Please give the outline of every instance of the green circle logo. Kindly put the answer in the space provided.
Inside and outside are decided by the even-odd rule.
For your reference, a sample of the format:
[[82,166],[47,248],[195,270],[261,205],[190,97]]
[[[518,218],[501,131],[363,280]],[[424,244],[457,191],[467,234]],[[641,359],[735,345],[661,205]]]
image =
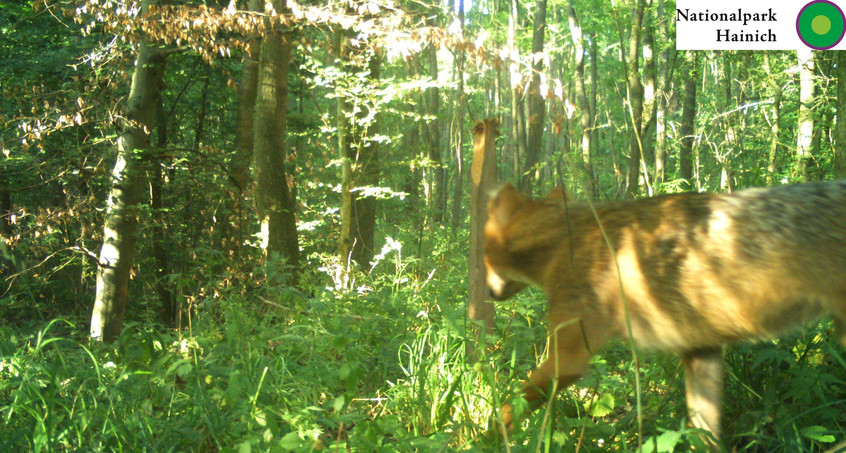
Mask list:
[[835,4],[827,0],[816,0],[810,2],[802,8],[797,17],[796,27],[798,35],[804,44],[814,49],[823,50],[831,48],[840,42],[846,32],[846,18],[840,8]]

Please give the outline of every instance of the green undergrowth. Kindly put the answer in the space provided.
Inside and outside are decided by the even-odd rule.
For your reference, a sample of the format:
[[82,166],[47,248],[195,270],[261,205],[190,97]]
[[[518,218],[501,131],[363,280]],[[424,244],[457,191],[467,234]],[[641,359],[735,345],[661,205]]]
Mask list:
[[[593,360],[590,374],[534,413],[506,441],[492,431],[500,404],[508,399],[520,410],[526,405],[516,397],[520,382],[544,353],[543,297],[533,291],[498,306],[497,329],[477,346],[473,361],[467,358],[464,281],[453,272],[417,273],[398,266],[395,272],[360,277],[352,290],[322,289],[309,294],[268,289],[254,295],[224,295],[200,304],[189,328],[176,332],[131,323],[113,345],[89,342],[83,325],[59,318],[30,331],[0,327],[0,451],[286,451],[424,452],[455,451],[565,452],[634,451],[681,452],[699,444],[698,433],[685,427],[683,377],[675,356],[644,351],[635,365],[625,343],[614,343]],[[846,373],[843,354],[823,325],[789,340],[737,346],[729,349],[725,415],[726,447],[740,451],[823,451],[846,437]],[[642,385],[642,436],[639,432],[633,374],[637,365]]]

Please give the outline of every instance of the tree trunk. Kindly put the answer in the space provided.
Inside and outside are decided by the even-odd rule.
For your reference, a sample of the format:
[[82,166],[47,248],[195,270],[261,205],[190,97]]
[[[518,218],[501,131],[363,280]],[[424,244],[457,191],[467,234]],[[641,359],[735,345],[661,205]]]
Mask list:
[[600,196],[600,190],[599,183],[596,177],[596,172],[594,168],[593,161],[599,154],[597,149],[599,142],[599,129],[597,125],[598,120],[597,97],[599,83],[598,70],[598,47],[596,41],[596,33],[592,31],[589,35],[590,39],[591,84],[589,101],[590,103],[591,131],[591,136],[589,154],[591,156],[590,175],[592,179],[592,184],[594,196]]
[[814,92],[814,64],[812,49],[803,47],[797,51],[800,81],[799,90],[800,101],[798,114],[797,131],[796,165],[794,173],[794,179],[804,181],[811,180],[810,170],[812,155],[812,143],[814,128],[813,108]]
[[[337,105],[338,148],[342,174],[340,216],[341,214],[341,230],[339,246],[339,256],[348,273],[351,262],[356,262],[359,266],[367,268],[374,254],[375,240],[375,197],[368,195],[362,189],[378,186],[379,168],[377,144],[371,138],[376,132],[376,120],[365,124],[365,118],[369,115],[371,107],[363,96],[350,94],[358,89],[348,90],[344,86],[338,86]],[[365,70],[365,61],[367,65],[369,85],[374,86],[379,77],[380,63],[378,56],[370,53],[363,47],[351,44],[347,31],[339,29],[335,33],[335,57],[339,65],[344,64],[339,70],[347,74],[359,74]],[[346,77],[357,81],[358,77]]]
[[521,163],[521,159],[527,156],[527,143],[523,97],[522,78],[519,66],[519,53],[516,43],[516,29],[519,19],[518,15],[517,0],[511,0],[510,4],[508,44],[510,53],[509,70],[511,89],[511,120],[512,136],[515,143],[513,159],[513,170],[519,181],[525,180],[522,172],[524,167]]
[[[300,254],[296,227],[294,191],[285,167],[287,156],[285,145],[289,63],[291,56],[291,41],[279,24],[271,24],[261,44],[261,48],[258,69],[253,141],[253,176],[256,206],[261,228],[261,246],[266,259],[276,256],[286,261],[287,270],[291,272],[291,283],[298,284]],[[280,13],[286,9],[285,0],[274,0],[273,7]]]
[[[432,203],[430,208],[433,213],[433,220],[437,223],[442,223],[447,203],[447,191],[444,167],[441,150],[442,136],[441,138],[442,121],[440,115],[441,106],[440,101],[440,90],[437,85],[427,88],[425,95],[429,114],[433,118],[427,126],[429,151],[428,156],[432,166],[431,182],[426,183],[430,185],[429,192]],[[436,46],[430,45],[426,52],[428,62],[429,76],[433,82],[437,83],[439,75],[437,52]]]
[[597,190],[592,166],[591,145],[594,121],[593,114],[593,108],[587,97],[585,78],[585,50],[583,44],[582,30],[578,22],[574,6],[574,2],[570,0],[568,10],[568,20],[571,37],[574,45],[575,61],[575,93],[577,102],[581,111],[580,121],[581,131],[581,153],[582,169],[580,177],[586,196],[591,199],[596,198]]
[[[483,334],[494,333],[495,307],[488,299],[483,245],[484,237],[484,226],[487,220],[487,202],[488,194],[497,185],[495,140],[498,134],[497,121],[493,119],[488,119],[477,124],[474,129],[474,139],[473,162],[471,172],[471,190],[469,278],[468,318],[481,324],[484,329],[476,331],[476,341],[468,341],[467,346],[468,357],[476,357],[476,346],[480,341]],[[475,330],[476,324],[471,328]]]
[[629,198],[637,195],[639,184],[639,176],[641,169],[642,150],[643,146],[642,128],[643,106],[643,86],[640,79],[639,66],[641,34],[645,5],[645,0],[637,0],[634,12],[629,43],[627,66],[627,93],[631,125],[630,154],[626,167],[626,193]]
[[541,73],[544,67],[543,63],[544,41],[546,25],[546,0],[536,0],[535,5],[535,11],[532,44],[532,74],[528,96],[529,104],[528,127],[525,169],[522,185],[525,193],[531,193],[531,188],[539,183],[539,172],[538,165],[542,149],[542,141],[545,118],[545,105],[543,97],[540,91]]
[[[456,126],[454,147],[456,163],[455,172],[455,185],[453,194],[451,226],[451,233],[454,238],[462,223],[462,208],[464,171],[463,166],[463,149],[464,105],[465,101],[464,82],[464,52],[457,52],[455,59],[455,73],[457,78],[458,86],[455,96],[455,109],[454,113]],[[458,20],[461,30],[460,35],[463,40],[464,34],[464,0],[459,0],[458,5]]]
[[846,52],[836,52],[837,63],[836,68],[837,90],[834,157],[834,173],[835,177],[840,178],[846,177]]
[[662,50],[657,53],[656,77],[657,87],[655,111],[656,129],[655,154],[653,184],[658,188],[665,180],[667,141],[667,129],[668,103],[670,87],[669,70],[669,48],[666,44],[668,38],[667,23],[668,19],[665,14],[665,0],[659,0],[658,4],[656,29],[658,36],[657,41]]
[[[736,150],[740,151],[738,144],[743,143],[738,136],[738,131],[735,125],[735,117],[739,115],[737,111],[724,116],[725,132],[722,149],[717,151],[716,158],[720,168],[720,187],[722,191],[728,192],[732,192],[734,187],[733,180],[731,158],[732,153]],[[733,109],[735,102],[732,93],[732,68],[729,59],[727,55],[723,55],[722,62],[722,67],[725,89],[725,100],[724,111],[729,112]]]
[[[129,274],[134,260],[137,220],[137,208],[143,188],[144,163],[144,151],[149,149],[150,143],[149,131],[152,130],[163,72],[163,56],[157,52],[156,46],[143,39],[138,44],[138,54],[126,107],[122,134],[117,143],[117,156],[112,175],[112,186],[107,200],[105,213],[103,243],[100,253],[96,281],[96,291],[89,335],[94,339],[110,342],[116,339],[122,330],[128,294]],[[146,9],[146,3],[141,7]]]
[[[159,320],[165,327],[178,327],[178,316],[176,303],[167,280],[170,273],[167,250],[168,246],[166,213],[164,209],[163,169],[158,158],[150,170],[150,200],[152,220],[152,237],[153,255],[156,266],[156,276],[155,287],[162,307]],[[164,114],[159,113],[156,118],[157,141],[156,146],[158,156],[162,155],[168,143],[167,120]],[[163,105],[159,95],[158,112],[164,112]]]
[[[359,141],[360,145],[355,147],[356,151],[354,156],[350,156],[355,161],[355,170],[353,174],[353,183],[357,191],[353,194],[352,211],[353,224],[351,230],[353,238],[352,259],[364,267],[368,267],[374,256],[375,240],[376,198],[372,195],[363,194],[359,189],[376,187],[379,183],[379,156],[377,142],[371,139],[377,133],[378,123],[375,119],[372,124],[366,126],[362,124],[357,128],[360,132]],[[378,55],[372,55],[368,61],[369,71],[368,77],[372,87],[376,85],[380,76],[380,60]],[[367,109],[362,109],[359,119],[368,114]]]
[[654,195],[650,172],[647,166],[647,162],[654,163],[654,147],[651,135],[656,123],[656,65],[654,13],[651,7],[644,15],[643,40],[642,52],[643,56],[643,80],[642,121],[640,133],[640,145],[641,156],[639,164],[640,173],[649,195]]
[[680,127],[681,141],[681,145],[679,153],[679,177],[684,180],[682,187],[689,191],[693,186],[693,168],[691,155],[694,142],[696,107],[696,85],[698,77],[696,51],[686,51],[685,57],[687,72],[684,82],[682,106],[682,118]]
[[[11,197],[11,192],[8,179],[6,176],[6,170],[5,166],[0,165],[0,234],[5,238],[10,238],[13,230],[12,227],[11,218],[13,209]],[[0,255],[0,259],[2,259],[2,255]]]
[[[233,200],[233,212],[230,218],[232,233],[228,244],[231,257],[238,259],[241,255],[241,248],[244,241],[245,197],[250,187],[250,163],[253,151],[253,126],[258,76],[258,69],[261,39],[256,36],[249,40],[242,61],[242,73],[238,88],[238,98],[236,112],[235,149],[230,171],[231,179],[235,189],[231,191],[230,195]],[[260,6],[259,0],[250,0],[248,8],[252,11],[258,11]]]

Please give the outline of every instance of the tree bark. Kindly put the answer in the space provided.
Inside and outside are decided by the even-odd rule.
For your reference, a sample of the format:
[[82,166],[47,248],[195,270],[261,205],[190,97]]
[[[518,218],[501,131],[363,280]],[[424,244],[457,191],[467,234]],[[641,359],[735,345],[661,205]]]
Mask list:
[[[455,141],[454,145],[456,166],[455,169],[455,183],[452,204],[451,227],[451,236],[455,236],[462,223],[462,214],[463,182],[465,178],[463,164],[463,139],[465,91],[464,82],[464,52],[457,52],[455,59],[455,72],[457,80],[457,89],[455,95],[455,112],[454,110],[456,128],[454,132],[455,136]],[[460,35],[463,40],[464,34],[464,0],[459,0],[458,5],[458,21],[460,25]]]
[[468,318],[479,323],[483,329],[476,330],[476,341],[468,341],[467,346],[468,357],[476,357],[476,346],[480,341],[483,334],[493,333],[495,317],[495,306],[488,300],[483,246],[484,236],[484,226],[487,220],[487,203],[488,193],[497,185],[495,140],[498,134],[496,119],[488,119],[477,124],[474,129],[474,139],[473,162],[471,172],[471,192],[469,278]]
[[8,178],[6,176],[6,167],[0,164],[0,235],[7,238],[11,236],[13,230],[12,228],[11,217],[13,208]]
[[163,73],[163,56],[158,53],[155,46],[142,39],[138,46],[138,54],[127,103],[122,133],[117,143],[117,157],[111,177],[112,186],[106,203],[103,242],[100,252],[96,281],[96,292],[90,327],[90,335],[93,339],[110,342],[118,337],[123,327],[128,294],[129,276],[134,259],[136,238],[135,233],[137,225],[137,208],[143,188],[144,164],[144,151],[149,149],[150,140]]
[[670,90],[669,65],[669,47],[665,44],[668,40],[667,23],[668,19],[665,15],[665,0],[659,0],[657,14],[657,26],[658,42],[661,49],[657,54],[656,76],[657,86],[655,112],[656,127],[655,157],[653,183],[656,187],[660,186],[665,180],[667,141],[667,130],[668,102]]
[[[375,246],[376,197],[358,191],[353,195],[352,212],[353,224],[351,230],[353,238],[352,259],[362,266],[367,267],[373,259]],[[365,127],[360,125],[361,132],[360,143],[354,156],[355,168],[353,179],[355,189],[378,187],[380,169],[378,147],[377,142],[371,139],[377,132],[378,120],[374,120],[372,124]],[[372,87],[376,85],[380,76],[380,66],[381,62],[378,55],[372,55],[369,59],[368,65],[369,73],[368,77]],[[368,114],[364,108],[360,116]]]
[[546,27],[546,0],[536,0],[535,5],[535,11],[532,44],[532,75],[529,87],[528,100],[529,111],[525,169],[522,181],[524,193],[531,193],[531,188],[538,184],[540,174],[538,166],[542,149],[542,142],[545,118],[545,103],[540,89],[541,79],[541,73],[544,69],[543,60],[545,31]]
[[[236,110],[235,145],[235,152],[230,170],[231,178],[234,188],[230,194],[233,200],[233,212],[230,218],[233,237],[229,238],[229,249],[231,257],[238,259],[241,255],[241,250],[244,239],[245,197],[250,187],[250,166],[253,150],[253,127],[258,76],[258,69],[261,40],[260,36],[250,37],[248,45],[242,59],[242,71],[238,89],[238,98]],[[260,0],[250,0],[248,8],[252,11],[258,11],[260,7]]]
[[[447,204],[447,191],[444,164],[442,159],[441,146],[442,141],[441,132],[443,122],[440,116],[441,105],[440,100],[440,90],[437,85],[426,89],[425,96],[427,103],[427,110],[432,119],[426,128],[428,133],[428,156],[432,166],[432,173],[428,182],[431,204],[430,208],[433,213],[433,220],[437,223],[442,223]],[[428,63],[429,76],[433,82],[437,83],[439,75],[437,52],[436,46],[430,45],[426,52]]]
[[813,106],[814,94],[814,66],[813,53],[810,48],[803,48],[797,51],[800,83],[799,88],[799,95],[800,101],[798,114],[797,131],[796,164],[794,174],[794,179],[804,181],[811,180],[810,169],[812,157],[812,143],[814,128]]
[[836,70],[837,88],[836,114],[835,133],[834,166],[834,173],[835,177],[840,178],[846,177],[846,52],[837,52],[836,56],[837,60]]
[[685,56],[687,73],[684,82],[682,106],[682,118],[680,127],[681,139],[681,145],[679,153],[679,177],[684,180],[682,187],[689,191],[692,187],[693,178],[692,151],[694,142],[696,107],[696,85],[698,77],[697,59],[695,51],[686,51]]
[[[252,156],[255,199],[261,230],[261,247],[266,258],[277,256],[286,261],[286,268],[291,274],[291,283],[298,284],[300,254],[296,226],[293,180],[289,179],[285,165],[287,158],[287,151],[285,146],[289,63],[291,56],[291,41],[279,24],[270,24],[267,33],[262,41],[258,68]],[[273,5],[278,14],[286,9],[285,0],[274,0]]]
[[[150,170],[150,204],[153,221],[152,236],[153,255],[156,266],[156,276],[155,287],[162,307],[159,319],[164,326],[171,327],[178,327],[178,315],[176,303],[167,280],[170,273],[168,255],[167,222],[164,207],[164,178],[162,177],[163,169],[157,158]],[[166,148],[168,140],[167,118],[161,113],[156,116],[157,147],[157,153],[160,157]],[[163,105],[159,95],[158,112],[164,112]]]
[[570,0],[568,10],[568,18],[570,33],[574,45],[575,61],[575,94],[580,111],[581,140],[580,144],[581,150],[582,171],[580,177],[586,196],[592,199],[596,198],[597,191],[593,169],[591,151],[594,120],[593,116],[593,108],[587,97],[585,78],[585,50],[583,44],[582,30],[578,22],[573,0]]
[[524,167],[521,163],[521,159],[527,156],[527,141],[523,98],[522,77],[519,68],[519,52],[516,43],[516,29],[519,21],[517,4],[517,0],[511,0],[510,5],[508,42],[510,56],[509,71],[511,90],[511,120],[512,136],[515,143],[513,159],[513,171],[521,182],[524,178],[523,171]]
[[629,43],[627,66],[627,93],[631,126],[630,153],[626,168],[626,193],[628,197],[636,197],[638,190],[641,165],[643,143],[642,130],[643,104],[643,94],[644,90],[639,75],[639,66],[641,35],[645,5],[645,0],[637,0],[632,21],[631,33]]
[[[370,139],[376,133],[377,121],[365,123],[365,119],[369,114],[371,108],[366,99],[351,93],[358,89],[350,90],[343,86],[338,86],[336,119],[338,131],[338,149],[342,173],[340,213],[341,217],[339,251],[339,256],[348,273],[351,261],[367,269],[374,254],[376,199],[361,190],[378,185],[379,177],[378,149],[376,142]],[[358,74],[365,70],[365,61],[371,86],[379,79],[380,68],[379,56],[370,53],[363,47],[351,44],[347,30],[336,29],[335,34],[335,56],[340,72],[347,74]],[[358,77],[347,77],[355,83],[360,83]]]

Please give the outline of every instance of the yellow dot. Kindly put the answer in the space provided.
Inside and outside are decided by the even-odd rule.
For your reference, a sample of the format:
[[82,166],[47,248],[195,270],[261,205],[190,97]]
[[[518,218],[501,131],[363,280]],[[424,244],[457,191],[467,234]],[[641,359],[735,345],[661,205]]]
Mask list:
[[814,32],[819,35],[824,35],[830,31],[831,27],[831,22],[829,18],[823,15],[819,15],[814,17],[811,24],[811,27]]

